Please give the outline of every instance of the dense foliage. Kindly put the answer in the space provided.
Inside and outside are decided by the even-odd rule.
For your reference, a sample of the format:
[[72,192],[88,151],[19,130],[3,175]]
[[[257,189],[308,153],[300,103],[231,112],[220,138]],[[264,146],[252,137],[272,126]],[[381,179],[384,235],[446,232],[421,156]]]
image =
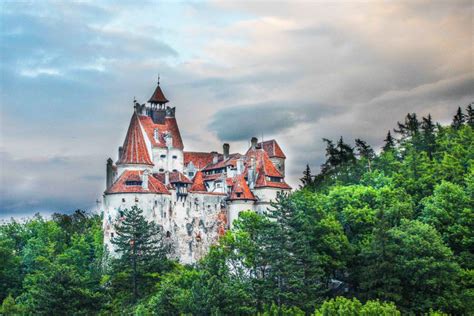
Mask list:
[[266,215],[244,211],[234,223],[234,229],[226,233],[203,260],[193,266],[184,266],[166,259],[168,248],[160,227],[146,222],[138,208],[125,211],[117,226],[117,236],[113,242],[117,248],[118,258],[103,248],[100,218],[77,211],[71,215],[54,215],[49,221],[38,216],[24,223],[12,222],[0,227],[0,299],[3,303],[0,312],[6,315],[53,315],[102,314],[169,315],[187,314],[200,315],[240,314],[267,315],[396,315],[405,314],[474,314],[474,256],[474,111],[470,105],[465,113],[459,108],[450,127],[433,123],[431,116],[418,119],[416,114],[408,114],[393,132],[388,132],[382,150],[378,153],[361,139],[355,140],[354,147],[341,138],[336,142],[325,138],[327,158],[317,175],[313,176],[308,165],[303,174],[300,189],[289,195],[280,195]]

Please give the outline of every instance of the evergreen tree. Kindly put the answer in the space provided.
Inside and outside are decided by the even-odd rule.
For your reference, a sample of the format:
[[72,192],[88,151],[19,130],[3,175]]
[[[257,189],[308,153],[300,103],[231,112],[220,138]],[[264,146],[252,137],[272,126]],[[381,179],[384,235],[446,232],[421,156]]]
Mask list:
[[313,183],[313,177],[308,163],[305,170],[303,173],[303,177],[299,179],[302,183],[300,186],[300,188],[310,187]]
[[166,261],[166,256],[169,252],[168,247],[165,243],[161,227],[152,222],[148,222],[142,214],[144,212],[135,205],[130,210],[125,209],[123,213],[124,220],[120,221],[115,225],[116,237],[111,240],[120,256],[117,262],[120,267],[126,267],[131,270],[133,295],[135,301],[138,297],[138,288],[140,279],[147,270],[151,272],[150,267],[159,266]]
[[470,104],[469,104],[466,109],[467,113],[467,117],[466,118],[467,124],[473,128],[474,128],[474,107],[473,109],[474,102]]
[[432,118],[430,114],[429,113],[428,117],[423,117],[422,121],[422,125],[421,130],[422,128],[423,144],[423,148],[427,153],[430,160],[432,160],[435,149],[436,144],[435,125],[432,120]]
[[403,139],[415,137],[419,133],[420,123],[417,118],[417,117],[416,113],[408,113],[406,117],[405,118],[404,123],[397,122],[398,129],[394,129],[395,132],[401,135]]
[[355,142],[359,157],[367,161],[368,171],[371,172],[371,162],[374,158],[375,157],[375,153],[371,146],[369,145],[364,141],[360,139],[356,139]]
[[462,111],[461,107],[458,107],[456,115],[454,116],[453,121],[451,125],[454,129],[458,129],[465,123],[466,117],[464,113]]
[[395,149],[395,140],[392,136],[390,130],[389,130],[386,137],[384,141],[385,143],[383,147],[383,151],[386,152],[391,151]]

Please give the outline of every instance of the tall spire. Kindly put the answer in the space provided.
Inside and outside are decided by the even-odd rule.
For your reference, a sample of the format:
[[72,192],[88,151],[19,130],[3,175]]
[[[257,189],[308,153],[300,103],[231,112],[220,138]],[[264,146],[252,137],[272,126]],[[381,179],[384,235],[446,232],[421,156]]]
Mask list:
[[136,112],[135,112],[132,117],[124,144],[123,145],[123,150],[121,156],[119,159],[118,164],[136,164],[153,165],[149,155],[141,128],[138,116]]
[[165,97],[163,92],[161,88],[160,87],[160,76],[158,76],[158,79],[157,86],[153,94],[149,100],[147,101],[153,105],[159,104],[161,106],[170,101]]

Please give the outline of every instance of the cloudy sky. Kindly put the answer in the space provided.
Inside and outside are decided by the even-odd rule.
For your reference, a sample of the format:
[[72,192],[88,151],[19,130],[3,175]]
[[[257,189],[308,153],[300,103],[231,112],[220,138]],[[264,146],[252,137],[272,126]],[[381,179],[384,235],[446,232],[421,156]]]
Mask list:
[[293,186],[307,162],[316,170],[324,157],[322,138],[344,137],[348,141],[362,137],[375,147],[380,146],[386,132],[409,112],[425,115],[431,113],[436,120],[445,123],[449,122],[457,107],[466,105],[474,99],[473,42],[473,1],[439,1],[310,2],[290,1],[157,2],[133,1],[116,4],[98,1],[71,3],[64,1],[1,1],[0,10],[0,217],[23,216],[36,212],[69,211],[79,208],[90,209],[104,189],[105,161],[110,156],[116,158],[117,148],[123,140],[132,111],[133,97],[144,103],[153,91],[159,74],[166,95],[176,110],[186,150],[220,150],[224,141],[231,142],[231,151],[244,151],[251,136],[277,139],[287,154],[289,181]]

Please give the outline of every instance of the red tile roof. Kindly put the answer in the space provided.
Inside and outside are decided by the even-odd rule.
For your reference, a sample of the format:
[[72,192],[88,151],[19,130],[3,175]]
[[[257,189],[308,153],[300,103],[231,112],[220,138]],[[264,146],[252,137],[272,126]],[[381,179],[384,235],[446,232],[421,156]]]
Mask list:
[[163,104],[169,102],[164,95],[164,94],[159,85],[160,84],[158,84],[153,94],[149,100],[148,102],[152,103]]
[[[174,171],[169,173],[169,182],[172,183],[181,183],[192,184],[193,182],[187,178],[184,174],[178,171]],[[153,174],[153,176],[163,183],[165,182],[165,173],[157,173]]]
[[212,163],[215,153],[203,152],[186,152],[185,150],[184,155],[184,165],[187,166],[190,162],[194,163],[192,164],[199,169],[201,169],[207,166],[208,164]]
[[259,146],[263,148],[263,150],[267,153],[270,158],[281,158],[285,159],[286,157],[281,148],[276,141],[277,140],[268,140],[270,141],[266,141],[258,143]]
[[198,171],[195,176],[193,180],[193,183],[189,191],[192,192],[206,192],[207,190],[204,182],[203,175],[201,171]]
[[256,169],[264,173],[265,175],[273,177],[278,177],[283,178],[282,174],[280,173],[271,161],[267,153],[261,149],[249,149],[246,154],[247,160],[247,166],[248,168],[252,158],[255,159]]
[[203,177],[204,181],[211,181],[219,179],[223,177],[223,173],[219,173],[215,174],[211,174],[209,175],[204,174]]
[[150,175],[148,178],[148,190],[143,189],[142,185],[127,185],[125,181],[142,181],[143,171],[131,170],[125,170],[109,189],[105,191],[105,194],[126,193],[145,193],[166,194],[170,194],[164,184],[154,177]]
[[291,188],[282,178],[281,181],[283,182],[276,182],[267,180],[266,176],[263,172],[259,172],[257,178],[255,185],[255,188],[259,188],[268,187],[284,189],[291,189]]
[[235,167],[237,163],[237,160],[243,155],[236,153],[229,155],[229,157],[228,158],[224,160],[222,155],[219,154],[219,159],[220,159],[217,163],[213,164],[210,164],[203,169],[203,170],[207,171],[211,170],[220,169],[224,168],[230,165],[231,166]]
[[[175,118],[165,118],[164,124],[155,124],[150,116],[140,115],[139,119],[153,147],[166,147],[166,142],[164,137],[166,133],[170,133],[172,137],[173,147],[177,148],[182,149],[184,148],[182,140],[178,126]],[[155,139],[155,128],[158,132],[158,139]]]
[[253,194],[247,184],[245,179],[243,175],[238,175],[240,176],[236,176],[233,180],[233,184],[230,195],[229,200],[256,200],[255,196]]
[[117,164],[140,164],[153,165],[149,155],[141,128],[139,118],[138,120],[138,116],[135,112],[131,119],[129,127],[126,138],[123,145],[123,151],[121,156]]

